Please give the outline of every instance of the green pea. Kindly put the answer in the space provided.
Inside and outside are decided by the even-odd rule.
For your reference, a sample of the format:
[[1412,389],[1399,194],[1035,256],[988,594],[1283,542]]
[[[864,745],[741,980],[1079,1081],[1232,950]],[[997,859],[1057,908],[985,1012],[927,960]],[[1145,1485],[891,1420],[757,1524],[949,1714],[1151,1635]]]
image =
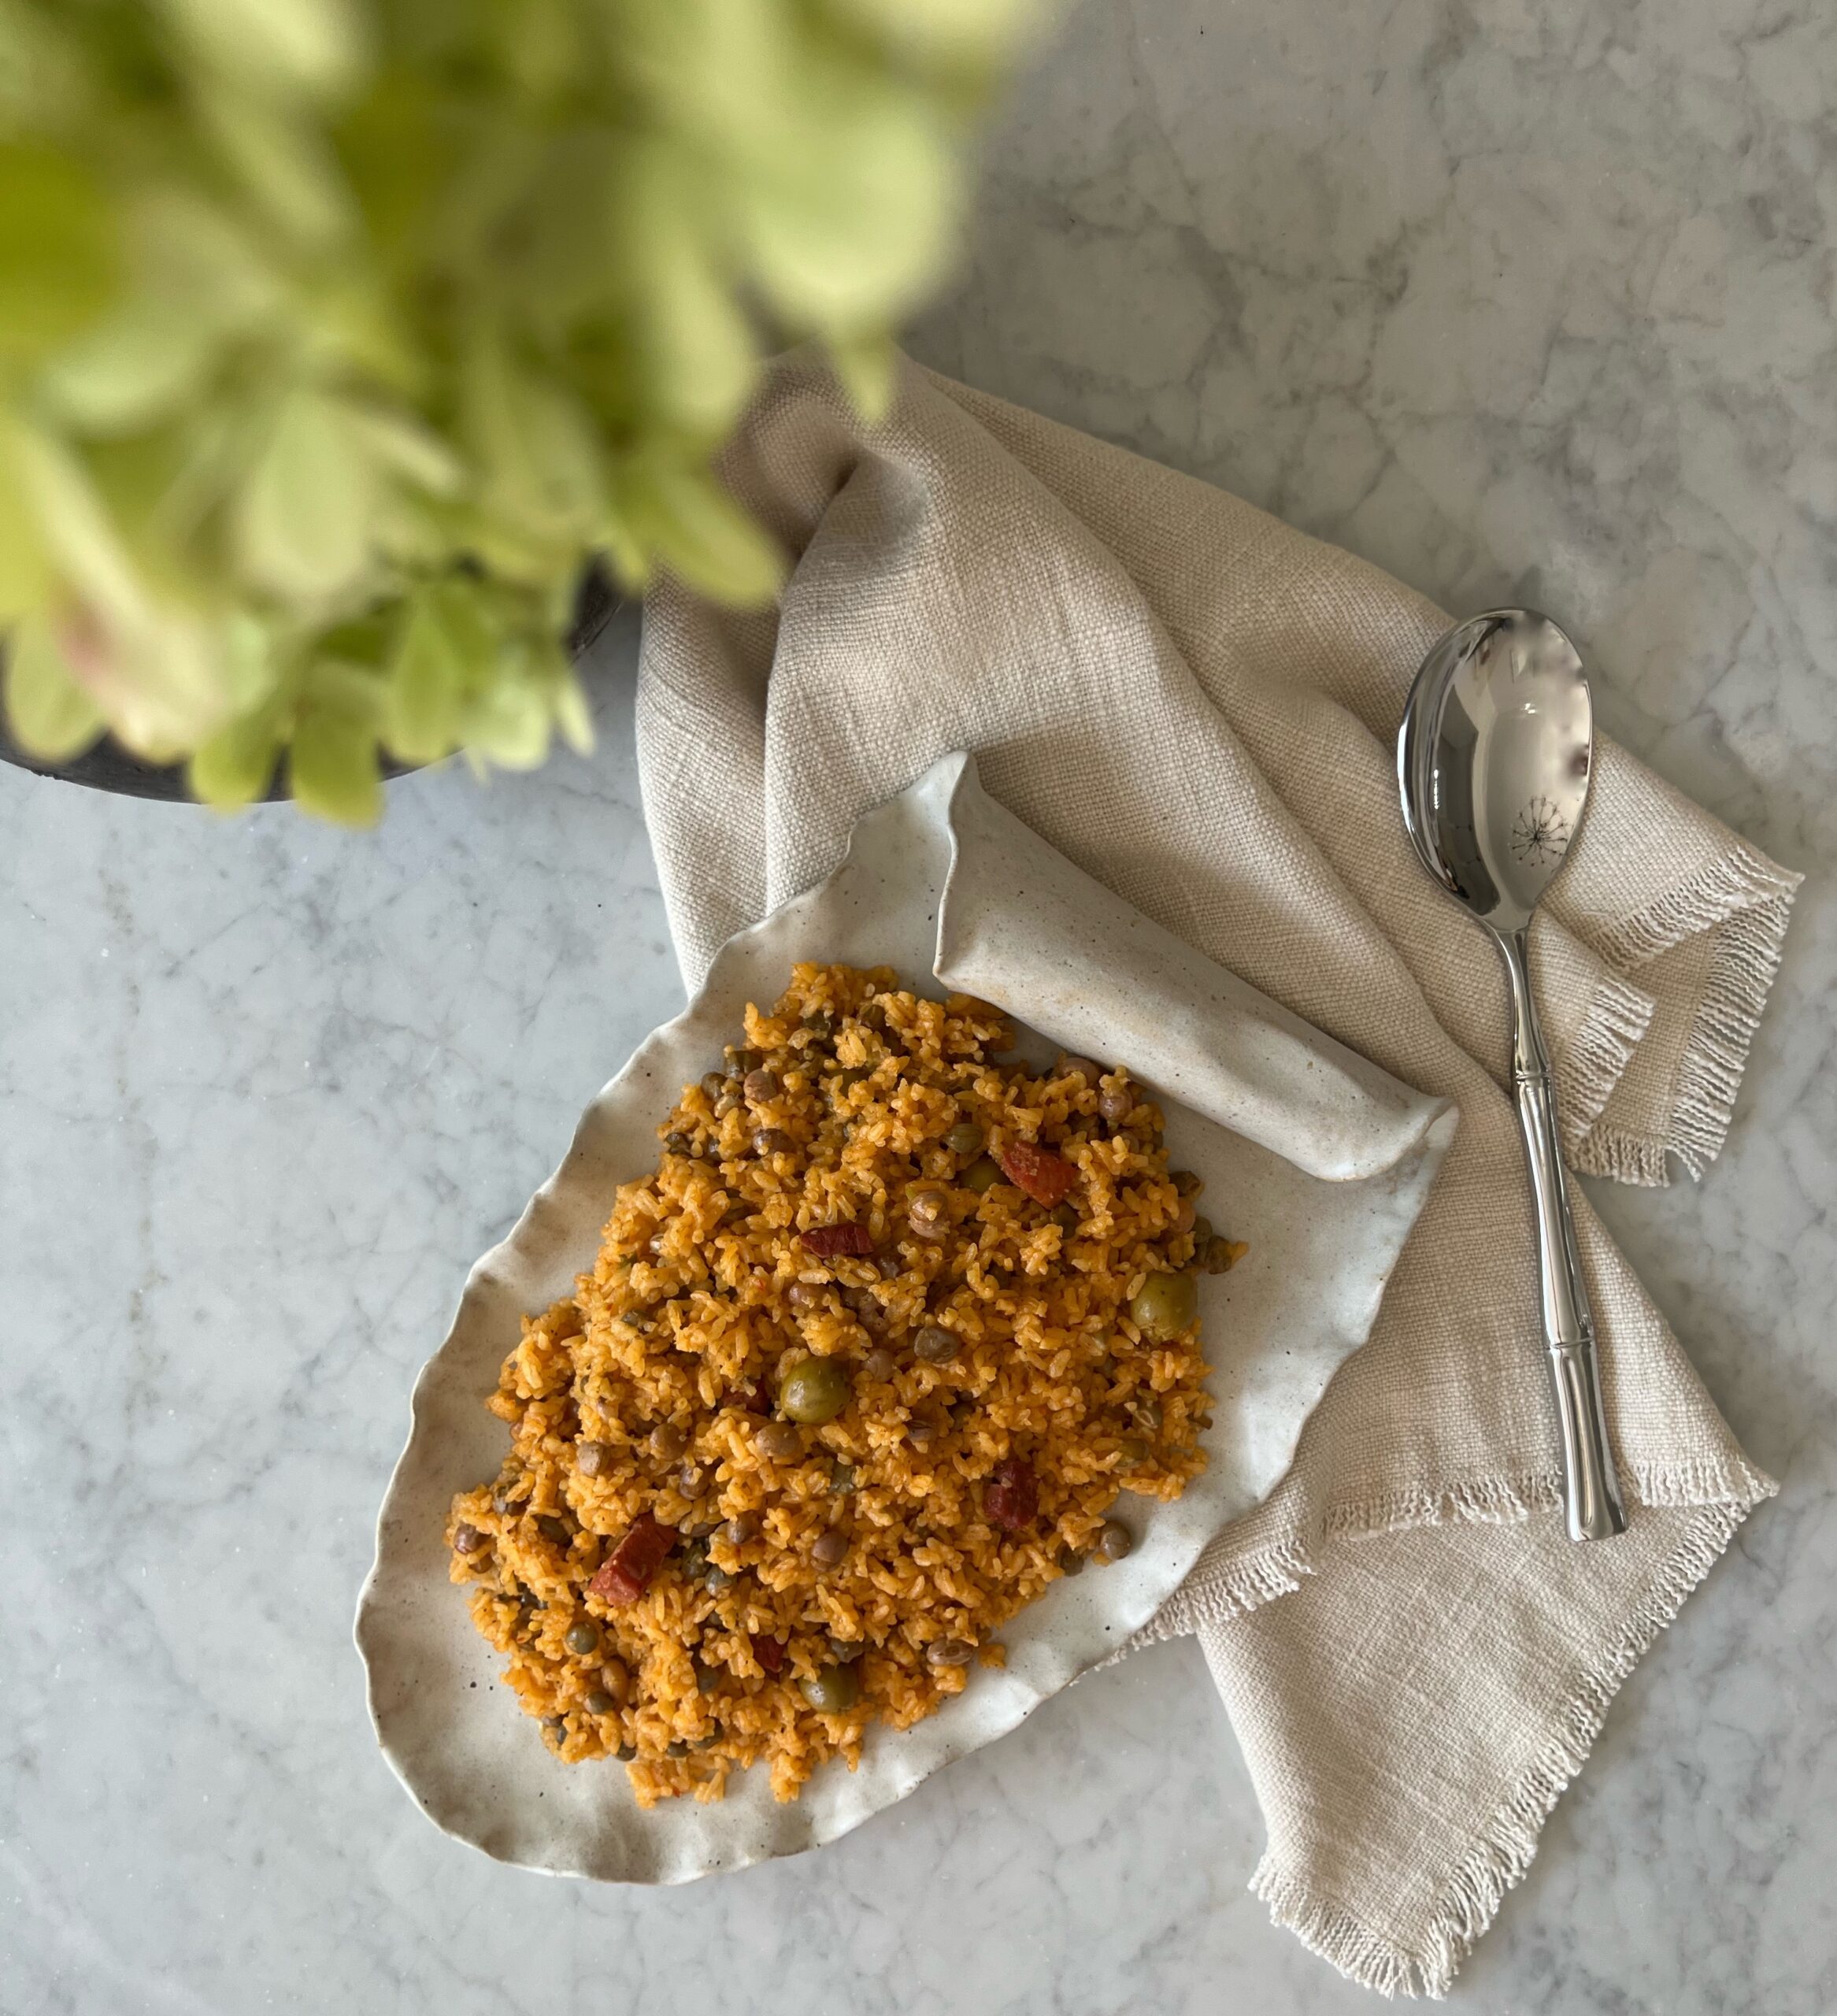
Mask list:
[[943,1136],[944,1143],[960,1159],[979,1156],[986,1142],[986,1131],[975,1121],[964,1121],[953,1126]]
[[843,1411],[850,1399],[850,1384],[845,1367],[835,1358],[812,1357],[798,1361],[785,1375],[779,1393],[782,1412],[793,1421],[816,1425],[829,1421]]
[[598,1626],[590,1620],[583,1620],[573,1625],[566,1632],[565,1641],[567,1648],[571,1653],[583,1656],[598,1650],[602,1634]]
[[1130,1317],[1146,1336],[1156,1342],[1170,1341],[1192,1326],[1198,1317],[1197,1283],[1191,1274],[1162,1272],[1151,1274],[1130,1303]]
[[805,1698],[812,1707],[827,1713],[843,1713],[855,1705],[860,1695],[860,1680],[852,1665],[837,1665],[827,1667],[800,1683]]
[[998,1162],[984,1154],[962,1172],[957,1180],[961,1186],[976,1194],[983,1194],[1004,1178]]

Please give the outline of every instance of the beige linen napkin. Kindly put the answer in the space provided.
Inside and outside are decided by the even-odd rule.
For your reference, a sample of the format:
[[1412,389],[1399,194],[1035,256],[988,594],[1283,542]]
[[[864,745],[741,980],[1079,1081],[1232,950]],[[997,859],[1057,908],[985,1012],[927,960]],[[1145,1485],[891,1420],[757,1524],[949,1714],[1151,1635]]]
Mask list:
[[[814,358],[782,360],[727,459],[729,478],[795,556],[780,608],[750,617],[719,613],[667,582],[649,600],[637,706],[642,784],[672,929],[691,984],[724,937],[831,871],[857,818],[954,748],[976,751],[989,792],[1101,882],[1223,965],[1411,1084],[1460,1103],[1461,1128],[1367,1343],[1335,1379],[1273,1496],[1218,1539],[1149,1635],[1196,1632],[1242,1744],[1268,1828],[1254,1886],[1282,1922],[1346,1973],[1387,1992],[1439,1993],[1531,1857],[1541,1821],[1585,1755],[1613,1692],[1759,1499],[1769,1494],[1584,1199],[1577,1228],[1603,1342],[1608,1409],[1631,1521],[1626,1536],[1587,1548],[1564,1538],[1521,1157],[1505,1081],[1509,1017],[1495,953],[1420,869],[1400,828],[1391,748],[1405,692],[1444,615],[1383,574],[1207,486],[909,366],[892,418],[864,430]],[[1665,1181],[1668,1154],[1697,1169],[1719,1149],[1797,882],[1608,743],[1598,750],[1594,804],[1534,937],[1571,1158],[1577,1168],[1639,1182]],[[1208,1205],[1228,1232],[1229,1198]]]

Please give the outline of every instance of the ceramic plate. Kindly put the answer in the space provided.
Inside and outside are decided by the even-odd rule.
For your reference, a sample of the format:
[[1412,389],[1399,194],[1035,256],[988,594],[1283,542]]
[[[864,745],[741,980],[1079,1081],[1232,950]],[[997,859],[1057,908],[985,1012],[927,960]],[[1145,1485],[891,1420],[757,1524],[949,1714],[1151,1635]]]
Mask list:
[[[1339,1366],[1367,1336],[1386,1280],[1425,1197],[1455,1119],[1208,963],[1086,877],[982,792],[971,758],[952,756],[857,825],[846,863],[830,878],[726,944],[686,1012],[653,1033],[587,1110],[567,1157],[506,1239],[472,1268],[450,1330],[417,1384],[409,1436],[387,1493],[356,1625],[380,1747],[406,1787],[435,1825],[498,1858],[559,1874],[673,1884],[830,1841],[906,1795],[942,1766],[1000,1736],[1151,1620],[1219,1530],[1266,1496],[1289,1465],[1302,1425]],[[617,1186],[655,1167],[657,1125],[683,1086],[717,1063],[749,1001],[775,1001],[798,959],[895,966],[906,984],[976,992],[1016,1015],[1035,1058],[1064,1045],[1126,1065],[1161,1099],[1171,1159],[1206,1177],[1208,1214],[1251,1251],[1229,1276],[1202,1278],[1201,1307],[1215,1410],[1206,1470],[1176,1503],[1154,1506],[1124,1562],[1059,1584],[1003,1628],[1006,1668],[977,1670],[965,1692],[909,1731],[870,1730],[858,1770],[825,1766],[792,1804],[775,1803],[764,1769],[734,1775],[724,1802],[638,1807],[617,1762],[563,1765],[497,1679],[500,1658],[473,1631],[462,1591],[449,1583],[443,1524],[452,1495],[496,1473],[508,1432],[483,1406],[524,1315],[548,1307],[591,1266]]]

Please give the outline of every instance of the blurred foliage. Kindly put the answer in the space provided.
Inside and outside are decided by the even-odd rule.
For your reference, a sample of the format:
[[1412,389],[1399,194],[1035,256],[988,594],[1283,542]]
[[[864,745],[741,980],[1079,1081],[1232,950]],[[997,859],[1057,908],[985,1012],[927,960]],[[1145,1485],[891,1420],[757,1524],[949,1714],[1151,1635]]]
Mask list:
[[231,806],[262,794],[283,750],[302,804],[354,824],[376,815],[380,749],[412,763],[464,750],[476,765],[535,765],[555,732],[585,747],[590,721],[561,642],[582,569],[595,554],[634,591],[659,567],[728,603],[769,600],[781,556],[710,475],[710,458],[739,415],[764,354],[791,337],[820,336],[857,406],[872,414],[891,395],[891,328],[940,276],[962,200],[964,139],[1034,10],[1024,0],[0,0],[0,612],[10,721],[23,743],[57,760],[107,730],[150,760],[187,758],[198,795]]

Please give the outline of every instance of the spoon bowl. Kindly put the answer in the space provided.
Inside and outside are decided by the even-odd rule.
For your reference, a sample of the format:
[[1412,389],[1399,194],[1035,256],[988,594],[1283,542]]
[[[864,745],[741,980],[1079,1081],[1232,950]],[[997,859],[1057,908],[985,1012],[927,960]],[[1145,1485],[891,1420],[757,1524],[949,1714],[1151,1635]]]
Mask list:
[[1531,912],[1563,863],[1586,806],[1592,763],[1592,705],[1587,680],[1573,643],[1553,621],[1530,610],[1506,610],[1480,615],[1448,632],[1424,660],[1406,714],[1399,752],[1405,819],[1419,854],[1435,878],[1494,932],[1508,934],[1527,928]]

